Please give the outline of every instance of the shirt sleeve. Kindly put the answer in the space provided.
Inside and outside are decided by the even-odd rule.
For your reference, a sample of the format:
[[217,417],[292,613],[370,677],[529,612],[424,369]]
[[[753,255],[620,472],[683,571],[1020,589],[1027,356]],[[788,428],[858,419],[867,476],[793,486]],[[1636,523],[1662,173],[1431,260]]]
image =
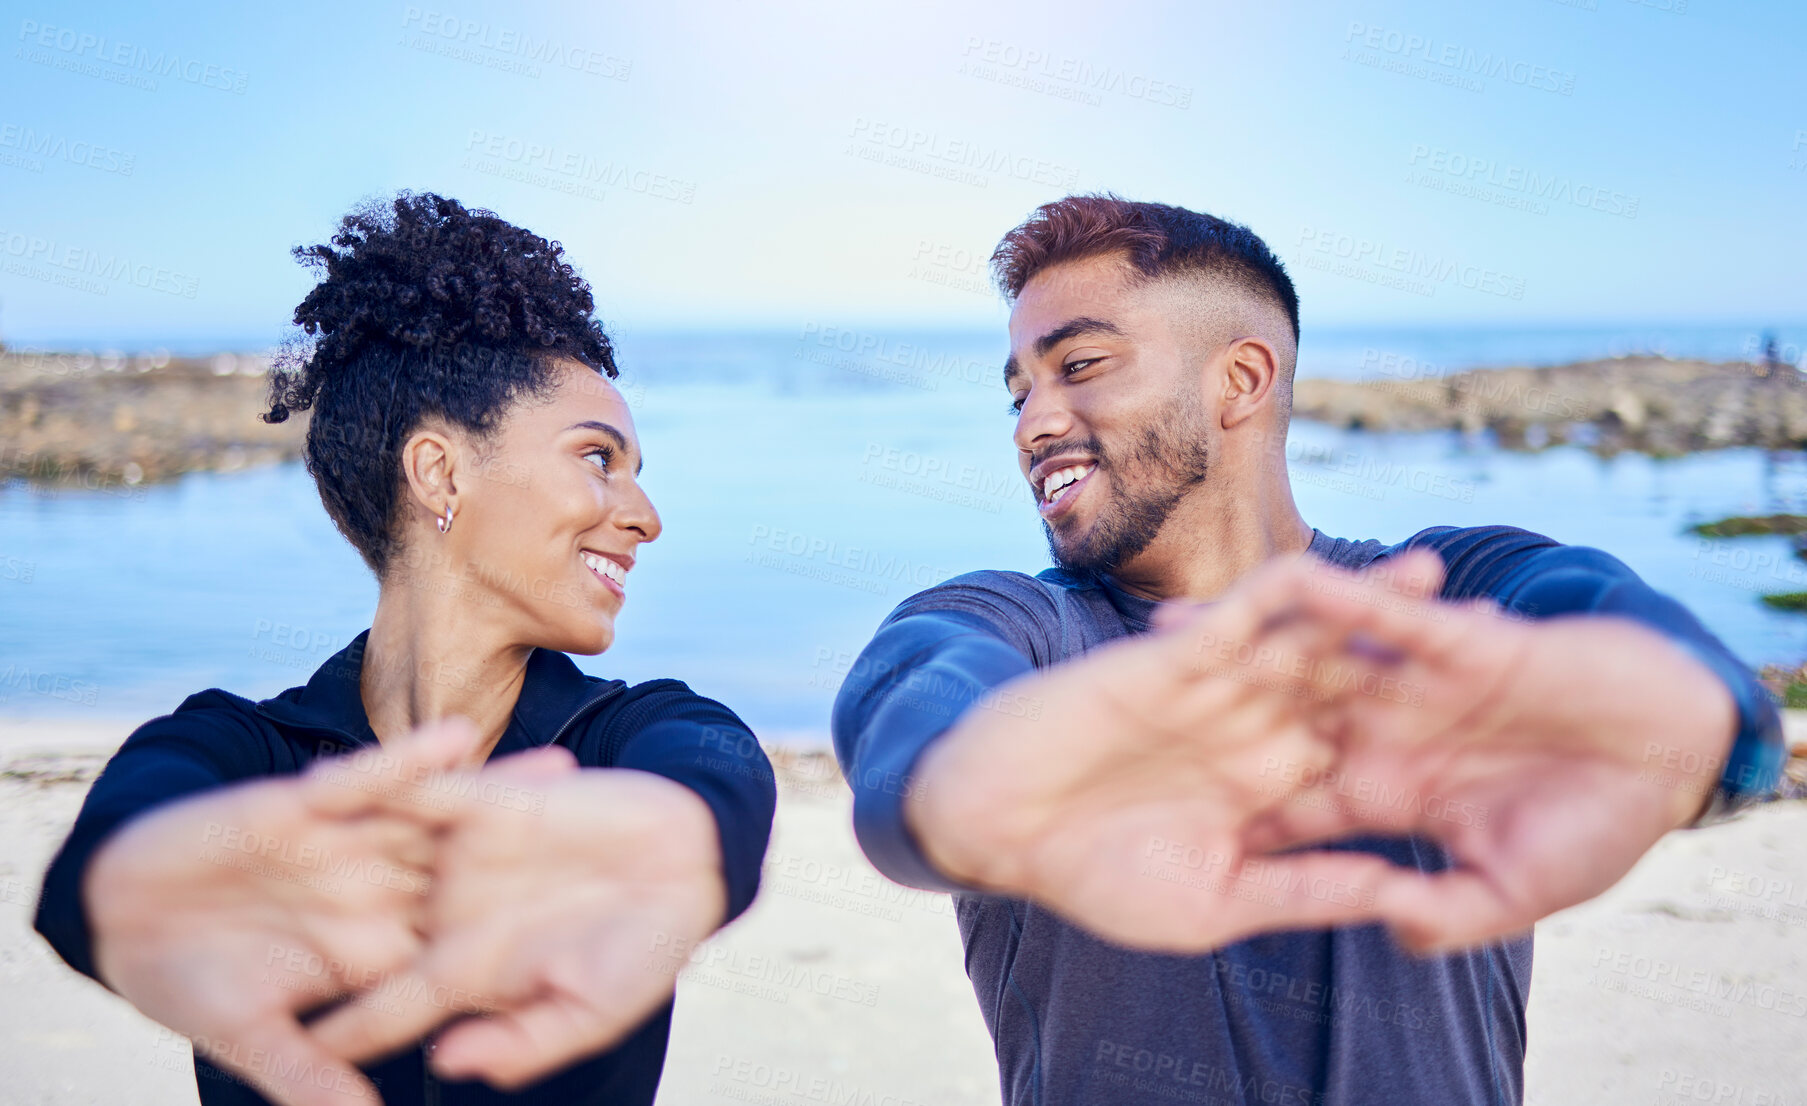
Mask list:
[[[930,864],[905,822],[906,803],[922,791],[914,772],[924,752],[974,703],[986,700],[995,688],[1035,669],[1034,656],[1046,654],[1036,643],[1037,612],[998,593],[957,580],[908,600],[889,616],[846,674],[834,705],[831,726],[837,758],[854,795],[854,827],[859,844],[875,867],[890,879],[906,885],[938,891],[969,890],[948,879]],[[1036,709],[1031,705],[995,701],[999,709]]]
[[1460,529],[1444,526],[1421,532],[1398,548],[1425,546],[1435,549],[1446,563],[1445,600],[1490,596],[1506,610],[1535,619],[1574,614],[1612,615],[1631,619],[1656,630],[1698,659],[1726,685],[1738,709],[1738,725],[1714,802],[1715,815],[1722,815],[1774,794],[1786,756],[1781,718],[1776,702],[1748,667],[1677,601],[1654,590],[1623,562],[1597,548],[1566,545],[1518,528],[1497,526]]
[[144,724],[132,733],[110,760],[89,791],[69,835],[48,868],[38,902],[34,927],[72,968],[98,981],[83,891],[84,875],[93,856],[123,824],[163,804],[270,771],[268,746],[256,728],[238,710],[217,700],[217,692],[203,692],[186,700],[177,711]]
[[728,903],[725,924],[743,914],[756,897],[775,812],[776,790],[771,764],[751,730],[727,706],[699,695],[679,680],[660,680],[634,686],[577,750],[579,760],[585,766],[637,769],[663,776],[694,790],[710,808],[717,824]]

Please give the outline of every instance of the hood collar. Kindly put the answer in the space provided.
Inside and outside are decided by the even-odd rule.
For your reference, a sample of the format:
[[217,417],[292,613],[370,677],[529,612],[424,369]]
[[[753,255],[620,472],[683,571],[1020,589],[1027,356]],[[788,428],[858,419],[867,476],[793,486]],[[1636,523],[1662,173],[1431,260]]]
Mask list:
[[[358,745],[377,743],[361,699],[360,681],[368,628],[318,668],[303,687],[293,688],[257,704],[257,711],[277,723],[297,728],[332,731]],[[529,657],[521,692],[513,712],[511,728],[519,727],[530,745],[550,744],[568,722],[597,702],[626,687],[625,681],[588,676],[563,652],[536,647]],[[457,672],[447,671],[448,680],[458,679]]]

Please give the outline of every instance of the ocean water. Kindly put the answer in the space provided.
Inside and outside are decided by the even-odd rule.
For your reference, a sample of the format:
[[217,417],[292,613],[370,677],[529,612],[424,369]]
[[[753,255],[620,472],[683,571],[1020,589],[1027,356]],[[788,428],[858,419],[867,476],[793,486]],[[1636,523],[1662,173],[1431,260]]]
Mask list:
[[[907,595],[977,567],[1037,571],[1048,564],[1044,540],[1015,461],[1000,374],[1001,335],[851,333],[808,328],[786,334],[629,337],[623,341],[624,384],[646,452],[644,483],[667,524],[663,537],[643,549],[613,650],[578,661],[587,671],[634,680],[672,675],[731,705],[768,738],[821,741],[835,688],[880,619]],[[258,698],[299,683],[369,622],[377,591],[369,573],[328,522],[305,471],[291,464],[233,473],[199,473],[159,486],[52,492],[15,482],[0,488],[0,714],[151,718],[210,685]],[[1296,497],[1306,521],[1335,536],[1398,541],[1427,526],[1508,523],[1610,551],[1691,609],[1751,664],[1807,659],[1807,617],[1770,611],[1758,601],[1762,592],[1807,590],[1807,567],[1780,537],[1707,542],[1684,533],[1689,523],[1729,514],[1807,509],[1807,460],[1743,449],[1663,461],[1630,455],[1604,461],[1571,447],[1517,455],[1454,434],[1376,435],[1299,422],[1287,444]],[[1757,331],[1729,326],[1662,333],[1606,329],[1480,334],[1403,331],[1308,335],[1301,373],[1365,375],[1378,351],[1442,370],[1492,363],[1535,363],[1663,347],[1676,356],[1736,357]]]

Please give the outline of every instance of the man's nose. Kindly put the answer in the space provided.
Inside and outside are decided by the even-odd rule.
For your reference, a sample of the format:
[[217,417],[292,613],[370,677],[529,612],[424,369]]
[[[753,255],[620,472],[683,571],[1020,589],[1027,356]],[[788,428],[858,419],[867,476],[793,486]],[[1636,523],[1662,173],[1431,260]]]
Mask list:
[[1071,410],[1060,401],[1054,390],[1046,388],[1032,388],[1025,398],[1016,422],[1013,437],[1015,444],[1020,451],[1032,452],[1038,443],[1058,439],[1067,435],[1072,430],[1073,422]]

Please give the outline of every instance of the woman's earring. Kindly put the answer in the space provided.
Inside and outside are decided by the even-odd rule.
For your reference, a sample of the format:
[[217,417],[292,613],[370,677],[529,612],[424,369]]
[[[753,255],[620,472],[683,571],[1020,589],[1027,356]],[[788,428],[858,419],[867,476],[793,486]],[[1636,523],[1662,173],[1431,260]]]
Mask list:
[[449,504],[444,517],[437,520],[437,525],[439,530],[442,534],[448,532],[453,520],[453,511]]

